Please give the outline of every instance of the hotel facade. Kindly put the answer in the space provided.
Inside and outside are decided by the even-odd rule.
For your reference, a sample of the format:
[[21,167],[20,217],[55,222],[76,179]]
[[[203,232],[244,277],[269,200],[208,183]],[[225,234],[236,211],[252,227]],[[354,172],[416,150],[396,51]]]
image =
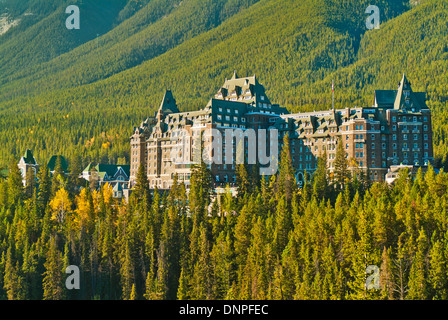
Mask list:
[[[298,183],[302,184],[305,172],[311,174],[316,170],[318,157],[326,155],[329,172],[333,171],[338,143],[342,143],[351,171],[367,171],[373,181],[383,181],[387,172],[392,166],[403,165],[418,167],[425,167],[433,163],[431,112],[426,103],[425,92],[413,92],[409,80],[403,75],[397,90],[375,90],[372,107],[359,107],[290,114],[287,109],[272,103],[265,93],[265,89],[255,76],[240,78],[234,73],[231,79],[227,79],[215,95],[204,108],[198,111],[180,112],[171,91],[166,91],[159,108],[153,117],[147,118],[134,130],[130,140],[131,151],[130,160],[130,186],[134,185],[139,165],[144,166],[151,188],[170,189],[175,173],[188,187],[193,163],[198,162],[195,153],[201,143],[210,144],[217,142],[226,150],[231,149],[230,153],[211,150],[209,167],[217,187],[235,183],[235,162],[238,147],[247,161],[254,149],[258,161],[261,149],[275,161],[281,149],[284,135],[289,135],[292,162]],[[226,136],[233,131],[255,139],[244,139],[239,143],[232,137],[232,143],[225,144]],[[271,165],[264,162],[261,167]],[[206,132],[220,133],[211,135]]]

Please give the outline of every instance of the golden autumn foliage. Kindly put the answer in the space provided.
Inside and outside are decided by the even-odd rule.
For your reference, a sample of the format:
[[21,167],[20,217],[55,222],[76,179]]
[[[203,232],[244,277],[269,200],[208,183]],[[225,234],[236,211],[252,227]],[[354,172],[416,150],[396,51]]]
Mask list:
[[62,189],[58,190],[55,196],[50,202],[50,207],[52,211],[52,214],[51,219],[58,222],[59,224],[63,223],[65,219],[68,212],[70,211],[71,207],[71,202],[69,198],[69,195],[65,188],[60,188]]

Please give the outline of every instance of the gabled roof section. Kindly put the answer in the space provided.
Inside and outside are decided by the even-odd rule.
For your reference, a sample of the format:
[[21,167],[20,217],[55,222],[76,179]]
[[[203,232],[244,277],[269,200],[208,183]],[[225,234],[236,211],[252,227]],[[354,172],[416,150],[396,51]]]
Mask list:
[[114,187],[113,186],[113,191],[115,192],[119,192],[123,191],[123,189],[120,183],[116,183]]
[[425,93],[413,93],[410,81],[406,77],[404,73],[398,88],[396,97],[394,103],[394,109],[398,110],[403,109],[411,109],[416,111],[420,111],[422,109],[427,109],[425,101]]
[[53,155],[50,159],[47,166],[49,170],[50,171],[54,171],[57,161],[58,157],[60,157],[61,161],[61,166],[63,171],[66,172],[67,172],[68,166],[66,159],[61,155]]
[[375,90],[374,94],[375,98],[375,105],[379,107],[392,106],[394,105],[395,99],[397,92],[397,90]]
[[247,77],[239,78],[235,70],[231,79],[226,79],[224,83],[218,91],[215,97],[216,99],[227,100],[233,100],[237,99],[245,103],[260,102],[264,103],[271,104],[270,100],[266,95],[264,86],[259,83],[255,75]]
[[125,165],[103,164],[97,164],[95,167],[92,163],[88,163],[90,164],[82,171],[85,172],[89,172],[93,170],[93,169],[97,172],[99,177],[103,178],[107,175],[108,179],[114,178],[121,169],[127,177],[128,179],[130,175],[130,165]]
[[25,152],[24,156],[22,157],[24,161],[25,164],[32,165],[37,165],[37,163],[35,159],[31,150],[27,149]]
[[82,171],[85,172],[90,172],[92,168],[94,168],[92,163],[89,163],[87,167]]
[[179,111],[177,107],[176,101],[171,91],[170,90],[166,90],[163,98],[159,108],[159,112],[161,110],[165,113],[178,113]]

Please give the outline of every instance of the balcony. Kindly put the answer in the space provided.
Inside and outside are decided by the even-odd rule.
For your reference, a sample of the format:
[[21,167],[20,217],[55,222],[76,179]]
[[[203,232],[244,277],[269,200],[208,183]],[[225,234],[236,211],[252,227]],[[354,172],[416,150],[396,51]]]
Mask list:
[[415,152],[420,152],[420,148],[413,148],[412,151]]
[[405,152],[409,152],[410,151],[409,148],[402,148],[402,151]]
[[420,130],[417,129],[416,131],[415,129],[411,131],[413,132],[411,133],[418,134],[420,133]]

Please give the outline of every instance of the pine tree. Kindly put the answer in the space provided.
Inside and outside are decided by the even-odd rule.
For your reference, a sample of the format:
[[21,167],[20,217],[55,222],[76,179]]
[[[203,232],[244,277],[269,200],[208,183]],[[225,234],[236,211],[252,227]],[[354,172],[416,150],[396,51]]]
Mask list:
[[275,214],[275,226],[273,243],[274,251],[279,257],[286,246],[288,242],[289,231],[291,230],[292,226],[292,222],[290,213],[287,208],[286,197],[287,196],[283,195],[278,202],[277,208]]
[[72,163],[71,164],[71,169],[67,179],[67,190],[72,198],[72,200],[74,196],[77,189],[77,188],[81,187],[79,177],[82,172],[81,163],[81,159],[79,155],[76,155],[73,159]]
[[394,300],[394,287],[395,287],[393,274],[392,267],[393,269],[392,260],[390,254],[390,249],[386,249],[384,246],[382,256],[382,261],[380,269],[380,277],[381,295],[382,299]]
[[185,300],[189,298],[188,279],[185,274],[185,271],[183,267],[181,270],[181,273],[179,279],[179,284],[177,294],[177,299],[180,300]]
[[327,174],[328,176],[327,161],[327,156],[326,151],[324,151],[323,155],[319,156],[318,158],[317,169],[315,173],[314,172],[313,191],[313,196],[317,197],[319,199],[326,199],[327,197],[328,185]]
[[6,292],[8,300],[19,300],[23,298],[21,292],[21,281],[19,273],[18,275],[19,266],[18,262],[14,263],[11,252],[11,248],[8,248],[7,254],[7,258],[5,266],[4,281],[4,288]]
[[344,149],[342,140],[340,137],[338,140],[335,159],[333,163],[334,163],[334,178],[336,185],[338,189],[342,189],[348,180],[350,176],[350,174],[348,168],[348,162],[346,157],[346,153]]
[[294,194],[297,190],[297,182],[294,174],[294,170],[292,164],[291,152],[288,134],[285,134],[283,138],[283,144],[280,157],[280,165],[278,175],[278,191],[280,196],[284,194],[287,202],[289,204]]
[[48,300],[59,300],[63,298],[63,287],[62,289],[63,281],[63,263],[61,254],[57,247],[56,239],[52,237],[50,240],[49,247],[44,265],[45,269],[43,281],[43,299]]
[[428,297],[427,273],[426,268],[426,261],[427,239],[425,233],[421,228],[419,237],[417,240],[417,251],[415,254],[411,268],[409,278],[409,284],[408,282],[409,290],[408,299],[412,299],[423,300]]
[[44,164],[40,169],[38,175],[39,191],[38,193],[40,202],[42,203],[42,208],[45,208],[50,200],[51,196],[51,178],[46,164]]
[[23,198],[23,190],[22,175],[17,165],[13,161],[10,166],[10,169],[8,179],[8,197],[11,205],[17,205]]
[[26,173],[26,179],[25,194],[27,198],[31,198],[33,195],[36,188],[36,178],[34,169],[30,168]]
[[428,282],[431,288],[433,299],[442,300],[447,300],[447,286],[448,282],[446,270],[446,262],[445,251],[442,242],[438,239],[433,245],[430,252],[430,265],[428,273],[429,278]]
[[66,181],[65,173],[62,166],[62,157],[57,155],[54,170],[52,178],[52,184],[51,189],[52,195],[55,195],[60,189],[65,187],[66,183],[65,179]]
[[139,204],[143,205],[143,209],[145,210],[149,210],[150,206],[151,206],[152,198],[149,187],[149,183],[147,175],[145,171],[145,166],[141,164],[140,165],[137,172],[136,183],[133,192],[133,196]]
[[130,296],[129,300],[137,300],[137,294],[135,284],[136,283],[132,284],[132,287]]
[[246,165],[242,163],[243,164],[237,164],[236,167],[236,182],[238,194],[238,198],[242,198],[251,191],[251,184],[249,175],[247,170],[247,166]]

